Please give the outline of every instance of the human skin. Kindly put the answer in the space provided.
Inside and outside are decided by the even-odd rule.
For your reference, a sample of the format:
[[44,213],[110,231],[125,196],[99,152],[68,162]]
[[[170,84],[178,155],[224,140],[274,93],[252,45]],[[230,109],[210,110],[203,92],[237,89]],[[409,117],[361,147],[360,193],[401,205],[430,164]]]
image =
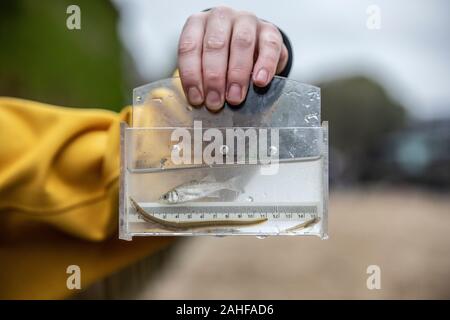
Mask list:
[[271,23],[257,18],[253,13],[242,11],[237,11],[230,8],[220,6],[208,11],[194,14],[187,19],[180,36],[178,48],[178,66],[183,89],[191,105],[205,105],[210,111],[219,111],[223,106],[225,100],[232,105],[239,105],[245,98],[251,78],[256,86],[263,87],[270,83],[273,77],[284,69],[288,60],[288,51],[283,42],[282,36],[278,28]]

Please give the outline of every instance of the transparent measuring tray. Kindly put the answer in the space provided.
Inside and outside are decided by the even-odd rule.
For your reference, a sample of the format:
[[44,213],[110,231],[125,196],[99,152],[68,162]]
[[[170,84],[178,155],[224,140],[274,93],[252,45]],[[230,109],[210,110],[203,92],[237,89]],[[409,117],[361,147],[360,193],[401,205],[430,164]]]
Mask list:
[[320,88],[279,77],[275,77],[267,88],[259,88],[250,84],[246,100],[239,106],[225,105],[221,112],[213,113],[202,107],[194,107],[189,105],[184,96],[179,78],[164,79],[135,89],[131,125],[121,124],[121,167],[119,233],[120,239],[131,240],[133,236],[193,235],[252,235],[260,237],[275,235],[314,235],[327,239],[328,169],[328,137],[327,122],[321,123],[320,114]]

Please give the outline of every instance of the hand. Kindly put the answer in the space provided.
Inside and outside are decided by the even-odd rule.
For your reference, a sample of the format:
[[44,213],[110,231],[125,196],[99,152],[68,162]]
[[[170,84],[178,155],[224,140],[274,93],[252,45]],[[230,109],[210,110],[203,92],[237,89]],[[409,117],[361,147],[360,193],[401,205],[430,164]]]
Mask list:
[[272,79],[275,74],[284,70],[288,60],[288,51],[283,42],[281,34],[277,27],[270,23],[259,19],[251,13],[235,10],[225,7],[218,7],[206,12],[194,14],[187,19],[180,37],[178,55],[178,64],[182,85],[189,102],[193,105],[206,104],[207,108],[213,111],[221,110],[225,100],[232,105],[238,105],[244,100],[246,96],[251,74],[255,85],[262,87],[266,86]]

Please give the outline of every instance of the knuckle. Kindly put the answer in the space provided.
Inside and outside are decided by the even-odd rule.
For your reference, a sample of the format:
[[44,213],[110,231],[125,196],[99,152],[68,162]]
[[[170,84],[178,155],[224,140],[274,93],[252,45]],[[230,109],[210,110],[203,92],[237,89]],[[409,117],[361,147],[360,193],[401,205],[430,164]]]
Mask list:
[[240,17],[244,17],[255,21],[257,20],[257,18],[255,14],[251,12],[243,10],[244,11],[239,11],[238,14]]
[[183,29],[185,29],[189,26],[195,24],[196,24],[201,21],[203,21],[204,17],[205,17],[204,14],[206,13],[195,13],[187,18],[185,23],[183,27]]
[[263,27],[266,31],[275,33],[276,34],[281,36],[277,27],[273,24],[269,22],[263,21],[262,24]]
[[193,14],[187,18],[186,23],[187,24],[189,24],[198,20],[200,16],[196,13],[197,14]]
[[276,36],[272,34],[271,34],[264,36],[262,43],[263,46],[276,51],[278,52],[281,51],[281,39],[280,39]]
[[233,10],[229,7],[221,5],[222,6],[218,6],[212,9],[211,11],[213,14],[222,15],[227,15],[231,14]]
[[200,12],[192,14],[189,18],[193,20],[200,20],[204,18],[205,14],[204,12]]
[[191,39],[182,39],[179,44],[178,49],[178,54],[181,55],[185,55],[193,53],[198,51],[198,46],[196,42]]
[[236,33],[233,40],[233,44],[239,48],[248,49],[246,48],[251,48],[254,44],[255,40],[250,30],[246,29],[242,30],[241,30]]
[[223,80],[225,77],[224,73],[219,71],[208,71],[206,72],[205,73],[205,80],[211,83],[217,83]]
[[222,36],[210,35],[212,36],[208,36],[205,40],[204,46],[206,50],[212,50],[212,51],[216,50],[220,50],[224,48],[225,48],[226,42],[223,36]]

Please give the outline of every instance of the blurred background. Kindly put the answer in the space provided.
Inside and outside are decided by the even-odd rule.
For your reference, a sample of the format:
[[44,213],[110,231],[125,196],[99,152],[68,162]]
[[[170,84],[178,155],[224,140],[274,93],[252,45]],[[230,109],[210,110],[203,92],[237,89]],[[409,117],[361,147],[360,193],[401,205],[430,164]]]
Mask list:
[[[180,1],[116,0],[112,1],[64,0],[10,0],[0,2],[0,96],[13,96],[59,105],[88,108],[104,108],[116,111],[131,103],[132,88],[170,75],[176,67],[176,50],[178,37],[185,20],[190,14],[222,4],[238,9],[251,11],[281,28],[291,40],[294,51],[294,62],[290,78],[317,85],[322,89],[322,119],[330,121],[330,239],[270,238],[262,240],[251,238],[199,238],[178,240],[156,264],[149,257],[95,284],[80,294],[79,298],[328,298],[450,298],[450,65],[450,26],[448,1],[356,1],[285,1]],[[382,270],[382,290],[368,290],[366,286],[366,267],[377,264]],[[73,3],[81,8],[81,30],[68,30],[66,8]]]

